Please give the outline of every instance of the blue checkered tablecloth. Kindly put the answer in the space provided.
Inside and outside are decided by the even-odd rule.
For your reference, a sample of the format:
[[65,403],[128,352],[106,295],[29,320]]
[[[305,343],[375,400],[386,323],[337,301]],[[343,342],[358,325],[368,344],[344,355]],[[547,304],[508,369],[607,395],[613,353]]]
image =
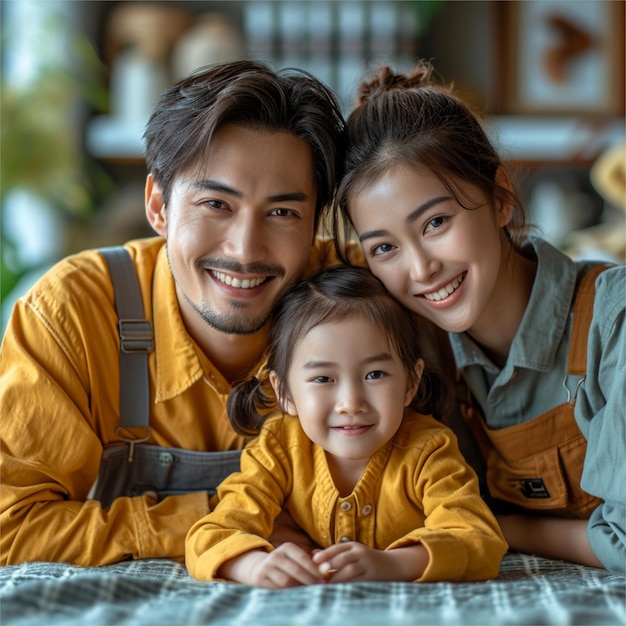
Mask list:
[[613,575],[601,569],[582,567],[521,554],[509,554],[504,558],[498,579],[477,583],[377,583],[331,584],[272,591],[225,583],[203,583],[190,578],[183,565],[167,560],[132,561],[98,568],[84,568],[58,563],[33,563],[0,568],[0,622],[3,626],[174,625],[318,625],[322,626],[469,625],[589,624],[595,626],[626,625],[626,577]]

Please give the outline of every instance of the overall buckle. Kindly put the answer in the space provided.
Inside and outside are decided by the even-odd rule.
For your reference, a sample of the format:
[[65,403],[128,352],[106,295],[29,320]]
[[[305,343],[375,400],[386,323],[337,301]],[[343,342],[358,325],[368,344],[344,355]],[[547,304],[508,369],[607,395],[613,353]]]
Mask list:
[[152,325],[150,321],[143,319],[127,319],[119,320],[118,324],[120,339],[121,350],[126,353],[147,353],[154,350],[154,341]]
[[134,448],[136,444],[145,443],[151,436],[151,427],[136,427],[141,428],[148,433],[143,437],[132,438],[125,436],[122,433],[123,430],[128,430],[128,427],[124,428],[119,425],[116,429],[116,434],[120,440],[124,442],[129,444],[129,451],[128,462],[131,463],[134,461]]

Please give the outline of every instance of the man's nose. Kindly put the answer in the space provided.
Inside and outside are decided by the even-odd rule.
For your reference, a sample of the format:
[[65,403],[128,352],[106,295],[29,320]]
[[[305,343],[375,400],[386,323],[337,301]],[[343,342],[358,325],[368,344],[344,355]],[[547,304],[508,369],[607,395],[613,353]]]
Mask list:
[[225,234],[224,249],[224,253],[227,257],[238,261],[243,264],[256,262],[264,260],[267,241],[267,236],[264,230],[263,221],[258,219],[254,216],[242,213],[235,219],[231,221]]

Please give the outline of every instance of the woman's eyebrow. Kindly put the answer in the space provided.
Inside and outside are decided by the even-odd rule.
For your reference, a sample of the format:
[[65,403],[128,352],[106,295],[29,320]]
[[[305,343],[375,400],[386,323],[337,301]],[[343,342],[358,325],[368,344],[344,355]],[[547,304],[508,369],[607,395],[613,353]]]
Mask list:
[[441,196],[430,199],[423,204],[418,207],[408,214],[406,218],[406,222],[409,223],[414,221],[420,217],[423,213],[431,208],[435,205],[440,203],[451,199],[451,196]]
[[[408,224],[416,220],[425,212],[437,204],[450,200],[452,196],[440,196],[431,199],[419,206],[408,214],[405,220]],[[359,237],[359,241],[362,242],[368,239],[381,237],[389,234],[388,230],[382,229],[364,231]]]

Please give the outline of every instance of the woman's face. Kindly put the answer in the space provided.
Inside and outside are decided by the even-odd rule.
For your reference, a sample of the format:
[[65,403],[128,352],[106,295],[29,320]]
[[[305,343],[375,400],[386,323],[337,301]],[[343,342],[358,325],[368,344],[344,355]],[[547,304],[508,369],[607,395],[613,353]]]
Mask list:
[[510,208],[494,209],[478,187],[462,182],[457,185],[463,202],[469,209],[463,208],[441,181],[430,171],[398,166],[390,170],[363,190],[348,199],[349,216],[357,232],[370,269],[396,298],[409,309],[427,318],[448,332],[470,332],[487,324],[498,308],[497,295],[501,272],[503,248],[503,227],[510,218]]

